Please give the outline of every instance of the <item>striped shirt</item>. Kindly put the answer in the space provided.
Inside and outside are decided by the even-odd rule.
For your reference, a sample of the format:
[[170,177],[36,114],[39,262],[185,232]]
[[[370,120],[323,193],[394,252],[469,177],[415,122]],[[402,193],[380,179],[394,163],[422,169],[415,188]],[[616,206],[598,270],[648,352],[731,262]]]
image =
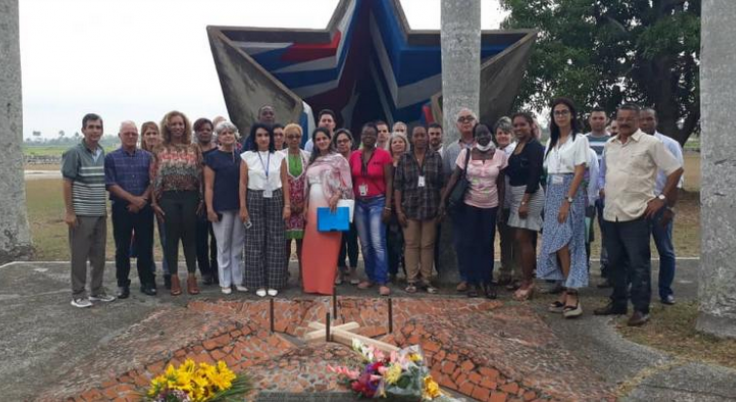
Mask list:
[[106,216],[106,195],[104,161],[104,150],[99,146],[94,150],[90,150],[83,140],[77,145],[63,153],[61,171],[63,178],[72,181],[72,204],[75,214],[81,216]]
[[596,153],[599,163],[600,163],[602,156],[603,151],[606,143],[611,137],[610,135],[606,134],[601,136],[597,136],[590,132],[586,134],[587,139],[588,137],[589,147]]

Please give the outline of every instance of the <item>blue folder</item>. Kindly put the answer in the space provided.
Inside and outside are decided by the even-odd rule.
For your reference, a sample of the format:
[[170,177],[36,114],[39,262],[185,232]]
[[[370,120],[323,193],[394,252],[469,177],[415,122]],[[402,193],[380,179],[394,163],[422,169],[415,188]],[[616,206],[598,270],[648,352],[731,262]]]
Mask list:
[[330,211],[330,209],[326,207],[319,207],[317,210],[317,228],[319,232],[348,231],[350,227],[349,216],[349,207],[338,207],[334,213]]

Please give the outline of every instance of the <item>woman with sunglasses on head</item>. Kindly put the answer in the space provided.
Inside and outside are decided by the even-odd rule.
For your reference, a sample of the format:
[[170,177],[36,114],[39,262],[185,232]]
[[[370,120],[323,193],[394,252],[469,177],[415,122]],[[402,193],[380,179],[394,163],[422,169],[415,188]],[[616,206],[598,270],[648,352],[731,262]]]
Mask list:
[[291,208],[291,215],[289,219],[286,223],[286,249],[287,257],[287,266],[291,255],[292,247],[292,243],[296,242],[296,249],[299,268],[299,285],[303,284],[302,265],[302,247],[305,227],[304,214],[306,203],[306,172],[309,161],[309,152],[300,149],[302,134],[302,128],[297,124],[291,124],[287,125],[284,129],[284,135],[287,148],[283,151],[286,155],[287,167],[287,174],[289,185]]
[[[345,280],[349,280],[351,285],[357,285],[361,282],[356,273],[359,253],[358,237],[354,219],[350,224],[350,230],[347,232],[343,232],[342,238],[342,242],[338,259],[338,276],[336,280],[336,284],[340,284]],[[354,141],[353,136],[349,130],[342,128],[336,131],[333,137],[333,147],[348,161],[353,149]]]
[[551,312],[562,313],[566,319],[578,317],[583,313],[578,294],[579,289],[588,285],[587,261],[585,251],[585,211],[586,195],[582,185],[589,155],[589,146],[587,138],[578,132],[578,120],[573,102],[565,97],[553,100],[550,118],[550,138],[545,149],[544,164],[548,172],[541,247],[537,267],[537,274],[540,279],[564,281],[564,289],[559,298],[548,307]]

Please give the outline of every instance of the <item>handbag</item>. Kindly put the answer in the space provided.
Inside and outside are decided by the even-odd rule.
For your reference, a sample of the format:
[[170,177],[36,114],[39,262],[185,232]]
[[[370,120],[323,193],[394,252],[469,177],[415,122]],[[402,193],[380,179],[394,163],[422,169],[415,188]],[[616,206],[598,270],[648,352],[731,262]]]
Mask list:
[[457,182],[453,188],[448,199],[448,211],[451,215],[457,213],[464,205],[465,196],[470,184],[467,178],[467,170],[472,150],[473,149],[467,149],[465,163],[465,167],[462,171],[461,175]]

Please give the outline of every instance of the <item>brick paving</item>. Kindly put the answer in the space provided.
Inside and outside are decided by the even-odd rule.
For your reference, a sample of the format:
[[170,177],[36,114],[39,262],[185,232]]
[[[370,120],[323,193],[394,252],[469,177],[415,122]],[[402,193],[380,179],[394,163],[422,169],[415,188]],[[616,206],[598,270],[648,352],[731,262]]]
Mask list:
[[[256,391],[272,392],[313,393],[346,391],[334,374],[327,372],[327,365],[359,366],[360,360],[348,347],[333,343],[305,343],[299,338],[311,330],[306,327],[310,321],[324,322],[325,315],[332,311],[331,298],[295,298],[274,300],[274,333],[270,333],[269,300],[198,300],[190,302],[186,308],[171,307],[158,311],[110,340],[106,345],[94,351],[80,364],[64,375],[64,380],[45,390],[37,401],[134,401],[152,378],[162,372],[169,363],[179,364],[187,358],[210,363],[223,359],[235,372],[245,370],[253,380]],[[421,345],[433,374],[442,387],[479,401],[614,401],[611,387],[582,361],[565,349],[547,325],[527,306],[496,301],[450,298],[393,298],[394,332],[388,335],[388,299],[340,297],[336,324],[354,321],[361,325],[357,333],[400,346]]]

